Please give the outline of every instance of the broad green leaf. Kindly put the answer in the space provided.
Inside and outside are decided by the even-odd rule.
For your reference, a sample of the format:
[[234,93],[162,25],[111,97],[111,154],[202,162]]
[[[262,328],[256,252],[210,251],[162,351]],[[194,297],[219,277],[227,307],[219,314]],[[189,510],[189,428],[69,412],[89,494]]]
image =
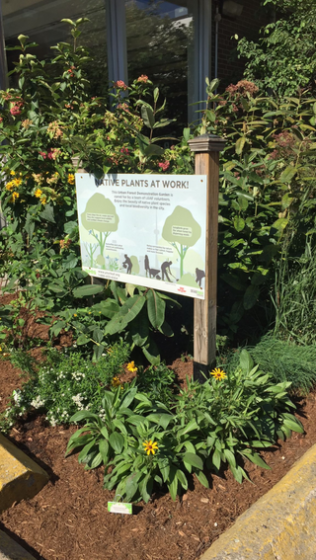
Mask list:
[[235,216],[234,221],[234,228],[239,232],[243,230],[245,226],[245,220],[240,216]]
[[259,287],[254,285],[250,285],[247,289],[244,295],[243,301],[244,309],[247,310],[251,309],[256,303],[259,297],[260,293],[260,289]]
[[75,298],[80,298],[87,297],[100,293],[104,291],[104,287],[100,285],[83,285],[85,286],[81,286],[78,288],[74,289],[73,293]]
[[161,299],[156,291],[150,288],[147,294],[147,304],[148,316],[150,321],[152,325],[155,329],[159,329],[163,325],[165,318],[165,311],[166,305],[165,301]]
[[109,440],[109,442],[114,451],[118,453],[121,453],[124,445],[124,438],[120,433],[114,432],[110,435]]
[[188,482],[186,477],[182,470],[178,469],[177,468],[176,475],[183,489],[184,488],[186,491],[188,488]]
[[221,464],[221,454],[216,448],[215,450],[212,457],[212,461],[214,465],[217,469],[219,469]]
[[152,108],[148,105],[142,105],[141,110],[142,120],[143,118],[144,123],[147,127],[151,129],[154,127],[155,121],[155,120]]
[[243,136],[239,138],[236,143],[235,148],[236,153],[239,155],[242,153],[244,146],[245,146],[246,138],[247,137]]
[[190,465],[200,470],[204,469],[203,468],[203,462],[201,458],[197,455],[192,453],[185,453],[183,457],[183,461],[184,461]]
[[295,167],[291,166],[287,166],[285,170],[281,173],[280,177],[280,181],[284,183],[289,183],[297,173],[297,169]]
[[298,424],[294,419],[292,420],[286,418],[285,420],[284,418],[284,426],[291,430],[292,431],[299,433],[304,433],[304,429],[303,429],[302,425]]
[[204,487],[209,488],[209,483],[207,478],[203,472],[201,470],[200,472],[196,472],[195,474],[199,481]]

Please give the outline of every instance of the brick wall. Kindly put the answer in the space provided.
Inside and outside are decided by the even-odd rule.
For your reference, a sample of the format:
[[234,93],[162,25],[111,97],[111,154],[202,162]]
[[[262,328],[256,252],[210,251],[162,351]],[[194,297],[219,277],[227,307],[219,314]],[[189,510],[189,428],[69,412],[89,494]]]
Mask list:
[[[244,5],[242,15],[234,20],[223,16],[219,23],[218,60],[218,77],[221,81],[221,86],[224,87],[231,83],[235,83],[242,78],[244,67],[244,61],[238,59],[236,49],[236,40],[232,37],[236,34],[241,38],[245,36],[252,40],[258,39],[260,28],[269,23],[268,14],[261,6],[261,0],[244,0],[243,5]],[[215,50],[215,23],[214,19],[215,13],[215,7],[214,5],[213,22],[213,40],[212,51],[213,67],[212,76],[214,76]]]

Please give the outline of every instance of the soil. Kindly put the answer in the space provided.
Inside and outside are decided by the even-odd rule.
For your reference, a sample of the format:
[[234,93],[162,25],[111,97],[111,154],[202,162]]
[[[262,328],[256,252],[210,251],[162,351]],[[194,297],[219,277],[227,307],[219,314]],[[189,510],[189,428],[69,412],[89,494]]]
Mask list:
[[[72,426],[49,427],[43,416],[30,418],[16,425],[9,434],[11,440],[46,469],[50,477],[50,481],[37,496],[30,500],[18,503],[0,516],[0,528],[12,536],[38,559],[53,560],[167,560],[196,560],[245,510],[279,481],[308,448],[316,442],[316,394],[312,393],[298,403],[298,415],[305,427],[305,435],[294,434],[288,442],[280,442],[268,451],[261,453],[272,470],[266,470],[247,462],[245,468],[253,483],[245,482],[240,486],[228,470],[220,476],[212,475],[210,489],[203,488],[196,479],[192,479],[189,491],[174,503],[168,494],[156,494],[149,504],[140,503],[134,507],[134,515],[130,516],[111,514],[107,511],[107,502],[113,500],[114,493],[102,489],[103,468],[87,472],[78,463],[76,453],[65,459],[64,455],[69,437],[76,429]],[[0,363],[0,386],[3,396],[21,383],[20,372],[3,359]],[[182,358],[172,364],[180,381],[184,382],[186,375],[192,375],[192,363]]]

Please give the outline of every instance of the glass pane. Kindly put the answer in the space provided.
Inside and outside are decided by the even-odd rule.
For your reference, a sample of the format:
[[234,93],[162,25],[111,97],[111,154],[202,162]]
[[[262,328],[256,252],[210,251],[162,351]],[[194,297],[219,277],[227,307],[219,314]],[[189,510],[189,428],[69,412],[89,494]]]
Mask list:
[[173,134],[181,134],[183,127],[187,125],[188,119],[188,57],[193,41],[193,18],[188,8],[186,0],[168,2],[160,0],[126,0],[126,15],[128,66],[129,81],[136,79],[143,74],[147,75],[160,89],[167,98],[167,116],[176,119],[172,129]]
[[[61,19],[67,18],[75,20],[85,16],[90,21],[82,27],[82,33],[78,43],[88,48],[92,57],[91,63],[87,66],[88,77],[92,83],[92,95],[105,95],[107,88],[107,63],[105,3],[103,0],[9,0],[2,3],[3,11],[3,20],[6,46],[16,45],[16,37],[20,34],[26,35],[39,46],[31,52],[43,59],[54,56],[54,52],[50,48],[58,42],[71,42],[70,26],[61,22]],[[7,55],[9,72],[13,66],[13,62],[18,56],[15,51],[8,51]]]

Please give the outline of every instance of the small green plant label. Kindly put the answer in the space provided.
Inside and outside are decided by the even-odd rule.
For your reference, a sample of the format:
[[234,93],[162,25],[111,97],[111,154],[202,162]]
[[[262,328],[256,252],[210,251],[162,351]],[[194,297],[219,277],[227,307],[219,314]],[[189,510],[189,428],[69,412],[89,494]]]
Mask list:
[[128,503],[116,502],[108,502],[108,511],[111,513],[126,514],[130,515],[133,513],[132,510],[132,504]]

